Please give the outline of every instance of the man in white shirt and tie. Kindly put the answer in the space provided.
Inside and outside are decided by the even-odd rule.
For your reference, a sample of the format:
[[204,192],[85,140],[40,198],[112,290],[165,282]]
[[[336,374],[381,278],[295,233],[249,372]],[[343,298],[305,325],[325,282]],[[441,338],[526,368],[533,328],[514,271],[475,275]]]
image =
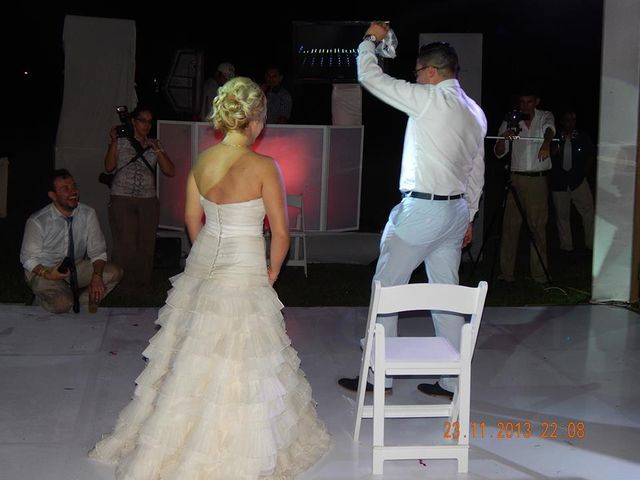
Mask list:
[[[462,89],[457,79],[459,69],[457,53],[448,43],[436,42],[423,46],[416,61],[416,84],[386,76],[378,65],[375,53],[376,44],[384,38],[389,28],[387,23],[373,22],[359,47],[358,75],[361,85],[378,98],[409,115],[405,135],[399,188],[403,196],[401,202],[392,209],[381,239],[380,253],[374,278],[386,286],[406,284],[415,268],[424,262],[429,281],[433,283],[458,284],[458,273],[462,248],[472,241],[472,222],[478,210],[478,205],[484,182],[484,139],[487,127],[486,117],[481,109]],[[458,349],[464,317],[456,315],[432,313],[436,335],[445,337]],[[451,397],[457,386],[456,378],[442,377],[434,384],[419,384],[418,389],[424,393]],[[384,325],[386,336],[397,336],[397,316],[379,316],[378,321]],[[347,389],[356,390],[358,379],[343,378],[338,383]],[[385,387],[390,389],[392,378],[386,378]]]
[[[519,108],[524,117],[518,123],[519,133],[508,128],[508,122],[502,121],[498,136],[504,136],[506,140],[498,140],[493,150],[498,158],[504,157],[510,150],[508,140],[518,134],[525,139],[513,139],[511,159],[511,183],[525,212],[527,222],[544,265],[542,265],[533,245],[530,248],[530,269],[533,280],[538,283],[545,284],[549,281],[548,272],[546,230],[548,215],[548,174],[551,168],[550,147],[555,132],[554,119],[552,112],[536,109],[541,100],[534,92],[524,92],[519,96]],[[505,206],[500,254],[501,279],[507,282],[513,282],[518,241],[522,222],[522,217],[516,205],[513,195],[509,192]],[[526,136],[539,138],[539,140],[526,140]]]
[[[65,169],[54,170],[51,176],[48,195],[52,203],[31,215],[26,223],[20,255],[20,259],[25,271],[25,278],[41,306],[46,310],[53,313],[66,313],[75,305],[75,311],[80,303],[94,313],[101,300],[115,287],[122,277],[123,273],[120,267],[107,262],[106,243],[95,210],[88,206],[79,202],[79,191],[71,174]],[[64,269],[60,268],[64,258],[71,258],[70,263]]]

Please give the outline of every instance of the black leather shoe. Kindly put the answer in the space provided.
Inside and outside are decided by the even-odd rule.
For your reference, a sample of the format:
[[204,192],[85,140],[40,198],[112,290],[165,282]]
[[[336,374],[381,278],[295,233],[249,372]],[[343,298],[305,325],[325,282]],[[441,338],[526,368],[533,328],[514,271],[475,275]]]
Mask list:
[[417,387],[418,390],[428,395],[446,397],[450,400],[454,399],[453,398],[453,393],[443,388],[436,382],[435,384],[423,383],[419,384]]
[[[354,378],[340,378],[337,383],[344,388],[351,391],[357,392],[358,388],[359,380],[359,376]],[[366,382],[366,392],[373,392],[373,384]],[[388,393],[392,391],[392,387],[385,388],[385,393]]]

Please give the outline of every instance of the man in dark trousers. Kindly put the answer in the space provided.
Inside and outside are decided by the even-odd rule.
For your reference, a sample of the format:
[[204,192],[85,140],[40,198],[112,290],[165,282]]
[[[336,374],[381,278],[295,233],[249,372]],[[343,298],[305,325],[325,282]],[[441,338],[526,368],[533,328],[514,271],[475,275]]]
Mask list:
[[571,229],[570,213],[572,203],[581,216],[584,233],[584,247],[591,252],[593,248],[594,209],[594,202],[591,190],[586,178],[593,167],[594,155],[594,147],[588,136],[583,132],[576,129],[576,113],[572,110],[567,110],[562,113],[560,123],[560,130],[556,137],[560,140],[552,149],[551,191],[556,213],[556,221],[561,250],[571,252],[574,248]]

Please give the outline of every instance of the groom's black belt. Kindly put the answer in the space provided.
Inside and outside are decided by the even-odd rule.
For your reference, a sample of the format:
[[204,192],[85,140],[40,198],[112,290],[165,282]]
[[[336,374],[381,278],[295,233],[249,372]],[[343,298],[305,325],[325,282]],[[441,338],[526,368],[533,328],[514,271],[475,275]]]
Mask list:
[[459,199],[464,197],[464,193],[452,195],[439,195],[430,193],[426,193],[414,191],[405,192],[404,196],[412,197],[427,200],[452,200]]

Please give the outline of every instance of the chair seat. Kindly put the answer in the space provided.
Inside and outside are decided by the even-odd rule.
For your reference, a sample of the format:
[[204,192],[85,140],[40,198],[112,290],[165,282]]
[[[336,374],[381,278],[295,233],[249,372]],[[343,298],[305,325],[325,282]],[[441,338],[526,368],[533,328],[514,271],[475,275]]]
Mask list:
[[460,358],[460,354],[451,344],[448,340],[442,337],[386,337],[386,355],[385,362],[387,367],[391,368],[403,365],[409,366],[415,364],[436,363],[440,365],[444,363],[452,363],[459,362]]

